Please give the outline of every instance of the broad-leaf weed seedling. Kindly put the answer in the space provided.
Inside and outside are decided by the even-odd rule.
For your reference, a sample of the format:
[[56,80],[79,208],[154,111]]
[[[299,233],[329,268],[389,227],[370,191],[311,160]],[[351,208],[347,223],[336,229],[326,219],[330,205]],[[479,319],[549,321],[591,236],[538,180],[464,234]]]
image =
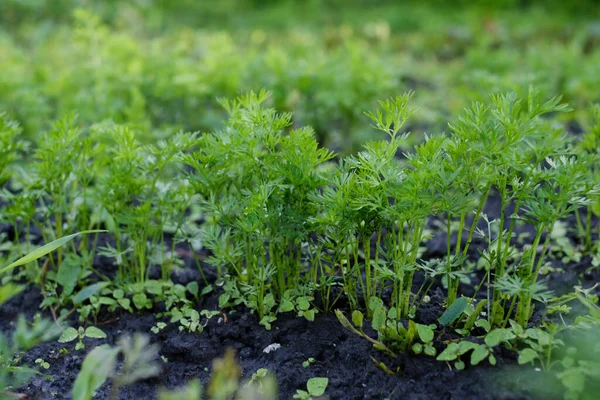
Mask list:
[[61,343],[68,343],[77,340],[77,342],[75,346],[75,350],[80,350],[85,348],[83,341],[84,338],[98,339],[102,339],[106,338],[106,334],[98,328],[90,326],[86,328],[80,327],[76,329],[72,327],[67,328],[61,335],[58,340]]
[[307,382],[307,390],[297,390],[297,392],[294,396],[293,399],[310,400],[320,397],[324,395],[329,382],[329,378],[319,377],[310,378]]

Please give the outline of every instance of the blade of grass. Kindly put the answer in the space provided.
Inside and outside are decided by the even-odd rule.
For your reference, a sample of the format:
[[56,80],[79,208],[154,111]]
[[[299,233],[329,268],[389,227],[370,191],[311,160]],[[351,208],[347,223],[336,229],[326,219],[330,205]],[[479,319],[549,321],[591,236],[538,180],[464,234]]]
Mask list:
[[0,275],[10,271],[15,268],[36,260],[66,244],[76,237],[85,234],[101,232],[108,232],[105,230],[86,230],[88,231],[83,231],[57,239],[40,247],[28,254],[12,263],[4,268],[0,269]]

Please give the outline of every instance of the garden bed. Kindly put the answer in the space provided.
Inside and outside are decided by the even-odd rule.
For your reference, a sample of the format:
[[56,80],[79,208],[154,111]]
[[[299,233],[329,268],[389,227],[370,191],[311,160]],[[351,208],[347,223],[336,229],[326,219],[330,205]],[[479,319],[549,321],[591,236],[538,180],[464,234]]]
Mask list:
[[[154,310],[138,313],[103,313],[95,325],[108,335],[101,343],[114,344],[120,335],[146,332],[160,348],[154,359],[161,366],[159,376],[122,389],[118,399],[153,398],[161,387],[172,389],[183,387],[192,379],[198,379],[204,384],[209,383],[213,360],[223,356],[228,348],[234,348],[245,380],[262,367],[276,374],[280,398],[289,399],[313,376],[329,377],[327,396],[334,399],[563,399],[563,390],[556,377],[529,366],[517,366],[516,353],[503,349],[496,351],[498,366],[482,365],[458,371],[430,356],[403,354],[396,360],[373,348],[371,343],[344,329],[334,315],[317,315],[313,323],[290,314],[281,315],[269,331],[260,326],[256,315],[239,308],[207,320],[203,333],[180,332],[175,325],[170,325],[157,334],[150,333],[157,321]],[[75,351],[72,344],[62,344],[55,341],[42,344],[26,352],[22,359],[31,365],[39,357],[50,363],[50,369],[42,371],[53,379],[37,376],[20,391],[30,399],[68,398],[85,356],[100,340],[84,339],[86,350]],[[550,273],[544,280],[557,294],[569,292],[574,285],[581,284],[587,287],[600,280],[599,269],[589,271],[590,259],[562,265],[557,259],[555,264],[564,268],[565,272]],[[0,321],[11,321],[8,325],[2,324],[2,330],[7,331],[20,313],[32,319],[43,299],[38,289],[30,288],[0,307]],[[416,315],[416,321],[424,324],[435,323],[444,310],[442,289],[434,287],[430,302],[422,307]],[[172,278],[176,283],[185,284],[202,279],[188,254],[188,265],[174,273]],[[426,243],[425,260],[443,255],[445,248],[444,236],[441,232]],[[218,291],[203,297],[195,309],[218,309]],[[400,371],[396,376],[387,374],[375,364],[375,360]],[[110,382],[99,389],[96,399],[109,399]],[[114,274],[116,269],[103,259],[98,267],[103,273]],[[436,347],[443,350],[442,340],[460,337],[450,331],[437,340]],[[205,274],[213,284],[216,276],[213,269],[205,265]],[[496,212],[493,207],[498,203],[492,197],[486,211],[492,217]],[[476,244],[470,252],[474,258],[483,247]],[[269,353],[264,350],[275,343],[282,346]],[[473,287],[463,286],[460,292],[473,293]],[[338,305],[347,313],[348,309],[343,298]],[[472,273],[474,280],[481,279],[481,273]],[[301,365],[310,358],[315,360],[308,366]],[[367,327],[367,333],[375,337],[377,333]],[[67,348],[70,352],[62,354],[60,348]],[[182,248],[183,253],[191,250]],[[73,317],[72,324],[78,324]]]
[[34,2],[8,1],[0,7],[0,256],[0,399],[106,399],[155,398],[159,400],[389,399],[532,399],[595,400],[600,389],[600,303],[600,116],[598,66],[600,62],[599,10],[594,0],[580,0],[575,6],[555,1],[521,1],[511,9],[502,1],[451,3],[435,0],[420,3],[380,0],[366,11],[364,1],[231,0],[214,4],[172,4],[163,1],[95,2],[38,0]]

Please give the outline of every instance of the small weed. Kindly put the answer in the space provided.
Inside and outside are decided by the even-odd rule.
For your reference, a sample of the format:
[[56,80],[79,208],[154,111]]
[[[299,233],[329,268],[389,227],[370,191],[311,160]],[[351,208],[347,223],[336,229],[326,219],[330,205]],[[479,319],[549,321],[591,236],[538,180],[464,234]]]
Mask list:
[[75,350],[80,350],[85,348],[83,341],[84,338],[99,339],[104,339],[107,337],[105,333],[99,329],[93,326],[91,326],[86,328],[80,327],[77,329],[70,327],[65,330],[60,336],[58,340],[61,343],[68,343],[77,340],[77,342],[75,346]]
[[307,382],[307,390],[297,390],[297,392],[294,396],[294,399],[310,400],[311,399],[318,398],[324,395],[329,382],[328,378],[317,377],[315,378],[310,378]]

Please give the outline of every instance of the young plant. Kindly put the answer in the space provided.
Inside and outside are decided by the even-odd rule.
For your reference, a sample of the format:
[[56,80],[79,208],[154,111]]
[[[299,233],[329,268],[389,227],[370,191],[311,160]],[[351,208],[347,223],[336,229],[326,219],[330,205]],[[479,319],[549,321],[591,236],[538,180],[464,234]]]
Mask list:
[[77,340],[77,342],[75,346],[75,350],[80,350],[85,348],[83,341],[84,338],[99,339],[103,339],[108,336],[101,330],[93,326],[90,326],[86,328],[80,327],[76,329],[72,327],[67,328],[61,335],[58,340],[61,343],[68,343]]
[[[372,297],[380,295],[386,286],[393,286],[392,305],[399,318],[407,316],[409,311],[412,283],[419,247],[424,237],[425,222],[433,207],[428,185],[431,176],[427,170],[403,167],[395,157],[407,135],[399,133],[411,113],[408,103],[412,93],[380,102],[381,110],[367,115],[373,120],[375,128],[386,133],[390,140],[367,143],[359,154],[342,161],[331,184],[312,197],[322,211],[315,219],[319,233],[327,238],[322,242],[332,244],[339,249],[333,261],[340,268],[345,291],[353,308],[357,308],[359,289],[366,304]],[[393,266],[393,272],[382,266],[386,264]],[[362,264],[359,257],[361,246],[363,251]],[[372,309],[366,307],[369,317]],[[375,236],[374,252],[371,250]]]
[[307,382],[307,390],[297,390],[297,392],[293,397],[294,399],[309,400],[319,398],[324,395],[329,382],[328,378],[319,377],[310,378]]
[[[536,228],[536,237],[530,249],[512,269],[520,276],[526,278],[528,286],[536,282],[539,269],[544,258],[551,230],[556,220],[564,217],[584,203],[585,190],[578,183],[584,163],[580,160],[563,158],[569,151],[566,137],[561,130],[551,128],[539,117],[543,114],[568,111],[567,106],[559,104],[561,98],[554,98],[542,103],[536,91],[530,90],[526,105],[513,94],[492,96],[493,108],[489,109],[477,103],[453,124],[453,134],[450,138],[452,161],[458,165],[461,160],[473,170],[485,171],[481,177],[478,173],[471,174],[476,178],[463,187],[480,192],[479,204],[463,251],[464,256],[477,227],[487,196],[494,189],[500,197],[497,237],[489,240],[490,247],[486,251],[485,255],[489,269],[486,279],[493,275],[496,282],[505,277],[509,258],[513,253],[512,239],[517,221],[522,220],[532,223]],[[492,324],[501,324],[508,320],[502,311],[500,286],[496,285],[492,296],[488,296]],[[526,298],[520,304],[522,315],[517,320],[525,326],[531,312],[527,305],[531,301]],[[538,246],[544,235],[546,244],[540,257],[537,257]],[[451,291],[450,298],[454,297],[456,282],[450,286]],[[552,168],[545,168],[545,163],[549,163]],[[460,222],[465,220],[461,212]],[[559,182],[565,183],[564,189]],[[461,232],[463,224],[459,223]],[[460,248],[459,240],[456,249]]]
[[[56,239],[63,237],[67,233],[76,230],[86,230],[87,226],[82,229],[76,223],[82,206],[75,200],[83,196],[81,188],[76,178],[80,164],[86,165],[91,160],[80,158],[86,153],[82,151],[82,130],[77,126],[75,115],[54,122],[50,130],[41,138],[35,150],[35,161],[33,169],[36,178],[33,189],[38,189],[40,206],[37,211],[41,213],[43,224],[38,223],[36,219],[31,221],[38,224],[44,238],[48,238],[47,232],[51,232],[49,238]],[[55,256],[50,256],[50,263],[56,271],[63,260],[63,250],[59,247]]]
[[[584,160],[573,157],[562,156],[557,159],[545,158],[549,168],[542,170],[542,178],[534,190],[530,198],[523,200],[523,209],[524,219],[535,227],[536,236],[529,250],[525,252],[518,270],[518,276],[525,282],[526,288],[530,288],[537,283],[540,270],[545,260],[553,229],[558,220],[566,217],[579,208],[588,204],[587,196],[591,193],[584,183],[588,165]],[[519,296],[516,314],[516,322],[526,327],[532,312],[531,308],[532,294],[529,290],[524,296]],[[538,256],[538,247],[542,243],[542,247]],[[542,235],[546,235],[544,241],[542,241]],[[510,316],[511,309],[508,310]]]
[[325,182],[318,167],[334,156],[331,152],[318,146],[311,129],[306,128],[287,131],[291,123],[291,114],[278,114],[273,110],[262,106],[270,94],[264,91],[257,94],[251,93],[232,102],[221,102],[229,114],[229,123],[223,132],[202,135],[195,152],[183,156],[183,161],[194,170],[188,178],[200,196],[207,218],[204,233],[204,244],[214,255],[207,261],[217,268],[219,279],[234,279],[236,290],[251,309],[256,310],[264,324],[268,323],[265,317],[272,319],[271,310],[289,288],[294,288],[315,277],[303,263],[303,244],[309,241],[310,226],[307,222],[315,212],[314,206],[307,197]]
[[[162,180],[167,172],[174,173],[181,165],[177,156],[195,143],[195,136],[181,133],[152,145],[145,146],[140,143],[135,132],[127,126],[116,126],[108,131],[113,142],[108,149],[108,156],[103,160],[105,173],[100,176],[97,195],[106,213],[106,224],[115,234],[115,248],[107,247],[101,250],[104,254],[115,258],[119,268],[119,281],[130,283],[142,283],[147,279],[153,252],[156,250],[162,259],[163,277],[168,278],[171,263],[166,262],[164,234],[165,224],[180,221],[191,201],[188,191],[176,181],[168,183]],[[103,129],[97,133],[103,134]]]
[[22,152],[28,148],[27,143],[22,138],[22,129],[19,124],[9,118],[5,112],[0,113],[0,187],[3,187],[7,181],[8,182],[12,175],[13,164],[22,156]]
[[[588,159],[589,169],[585,181],[589,189],[597,188],[600,183],[600,169],[598,166],[600,158],[600,121],[600,104],[596,104],[591,108],[592,119],[590,125],[578,145],[579,148],[584,154],[578,156]],[[593,228],[593,216],[600,216],[600,196],[596,193],[592,193],[583,216],[580,210],[575,210],[578,236],[583,242],[585,251],[592,251],[594,246],[592,238]]]

